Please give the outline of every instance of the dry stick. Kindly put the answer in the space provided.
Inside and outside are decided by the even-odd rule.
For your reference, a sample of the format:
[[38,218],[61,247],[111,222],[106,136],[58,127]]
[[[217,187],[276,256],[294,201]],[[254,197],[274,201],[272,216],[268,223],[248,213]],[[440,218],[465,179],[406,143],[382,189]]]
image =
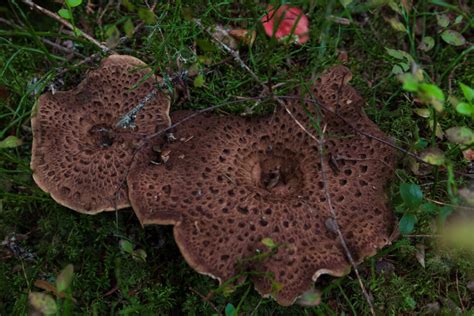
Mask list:
[[75,27],[70,23],[55,13],[44,8],[34,3],[33,1],[29,0],[20,0],[27,5],[32,9],[36,10],[54,19],[66,27],[73,31],[75,30],[79,30],[80,31],[80,35],[101,49],[104,53],[109,51],[110,49],[106,46],[102,44],[91,36],[76,27]]
[[332,217],[330,222],[326,222],[328,229],[334,232],[338,235],[340,242],[352,267],[353,268],[364,296],[369,306],[372,315],[375,315],[375,311],[370,298],[363,283],[361,278],[356,264],[353,258],[338,224],[336,212],[333,207],[329,191],[325,167],[324,156],[324,134],[325,134],[327,125],[325,125],[320,135],[319,144],[319,149],[321,169],[321,173],[323,181],[325,194],[328,206],[330,212]]
[[[327,198],[333,218],[336,230],[338,234],[341,243],[351,264],[353,267],[359,282],[362,291],[366,299],[372,314],[375,315],[375,312],[369,296],[360,277],[358,270],[343,236],[337,224],[335,211],[332,207],[332,205],[328,191],[327,184],[323,170],[323,147],[324,139],[322,134],[319,140],[305,128],[303,124],[297,120],[295,116],[291,112],[286,105],[281,99],[270,92],[270,97],[280,105],[284,107],[286,111],[290,116],[303,131],[319,144],[320,152],[321,165]],[[243,69],[245,69],[253,78],[257,82],[263,87],[264,91],[271,91],[243,61],[240,57],[239,54],[226,45],[206,29],[205,30],[226,52],[230,53]],[[204,29],[200,21],[195,19],[195,23],[202,29]]]

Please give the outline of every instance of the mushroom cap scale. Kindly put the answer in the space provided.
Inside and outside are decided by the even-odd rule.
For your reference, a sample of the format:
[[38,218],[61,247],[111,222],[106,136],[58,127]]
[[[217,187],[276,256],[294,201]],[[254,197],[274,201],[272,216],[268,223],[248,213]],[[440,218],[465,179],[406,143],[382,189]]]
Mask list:
[[154,89],[154,85],[159,78],[149,74],[145,64],[135,57],[122,55],[112,55],[103,60],[99,68],[88,73],[85,79],[75,88],[69,91],[43,94],[38,101],[37,111],[31,119],[33,138],[31,166],[34,180],[43,191],[48,192],[58,203],[82,213],[93,214],[123,208],[129,206],[127,190],[123,183],[137,146],[141,144],[144,134],[150,134],[170,125],[169,110],[170,98],[160,92],[146,104],[146,109],[137,114],[135,120],[135,128],[117,128],[116,123]]
[[[155,154],[151,147],[145,147],[133,165],[128,178],[130,201],[142,224],[173,224],[175,239],[186,261],[198,272],[215,277],[221,282],[250,271],[257,290],[264,296],[272,295],[280,305],[290,305],[311,286],[322,273],[340,276],[350,271],[350,265],[335,233],[328,228],[326,223],[331,216],[327,203],[321,171],[320,157],[318,145],[302,131],[284,109],[278,109],[274,115],[262,118],[246,118],[211,115],[198,116],[178,126],[174,132],[176,141],[163,147],[169,158],[162,164],[151,163]],[[384,134],[367,117],[362,110],[363,100],[340,74],[351,74],[345,67],[336,67],[322,76],[315,91],[317,97],[326,106],[319,120],[326,125],[324,162],[327,175],[327,182],[338,223],[356,261],[360,262],[366,257],[375,254],[376,250],[389,243],[394,227],[394,216],[387,206],[384,187],[391,175],[395,160],[393,150],[388,146],[356,133],[348,124],[342,123],[339,115],[366,132],[385,139]],[[310,130],[314,131],[307,114],[298,100],[287,104],[294,116]],[[278,246],[274,253],[263,260],[248,260],[258,254],[270,251],[261,241],[268,237]],[[188,112],[172,113],[173,122],[180,121]],[[274,281],[284,286],[277,292],[273,291]],[[307,104],[310,112],[317,118],[319,112]]]

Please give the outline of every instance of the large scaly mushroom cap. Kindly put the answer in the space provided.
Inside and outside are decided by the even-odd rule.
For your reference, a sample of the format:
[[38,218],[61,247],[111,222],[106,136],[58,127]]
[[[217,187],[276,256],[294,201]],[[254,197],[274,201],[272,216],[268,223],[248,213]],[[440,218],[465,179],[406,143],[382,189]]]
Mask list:
[[83,213],[93,214],[103,211],[118,209],[129,206],[128,196],[124,180],[127,171],[131,163],[133,154],[144,135],[153,133],[170,125],[169,112],[169,98],[160,92],[145,105],[145,109],[138,113],[135,119],[135,127],[131,128],[116,127],[120,118],[136,106],[153,90],[158,78],[152,75],[143,62],[131,56],[113,55],[104,60],[99,68],[87,74],[86,79],[75,88],[66,92],[46,93],[39,98],[37,111],[31,120],[33,136],[31,167],[33,171],[33,178],[41,189],[49,193],[58,203]]
[[[185,259],[198,272],[213,276],[222,282],[247,271],[257,272],[252,275],[257,290],[264,296],[271,295],[282,305],[290,305],[313,285],[314,281],[322,274],[341,276],[350,271],[350,264],[333,230],[327,224],[331,216],[325,196],[318,146],[295,122],[284,110],[280,109],[272,117],[253,119],[211,115],[197,117],[178,126],[174,133],[176,141],[165,146],[161,152],[169,156],[169,161],[157,165],[152,148],[144,148],[128,176],[130,201],[142,224],[174,224],[174,237]],[[328,108],[321,117],[321,124],[327,124],[324,160],[330,194],[342,232],[356,261],[361,262],[365,257],[374,255],[377,249],[389,243],[394,226],[394,216],[387,206],[383,188],[393,171],[394,154],[390,147],[358,134],[336,115],[334,111],[365,132],[382,138],[386,138],[376,125],[369,120],[362,110],[363,101],[354,89],[346,84],[351,75],[347,68],[337,66],[322,76],[316,91],[317,98]],[[288,102],[288,108],[299,121],[316,134],[300,102]],[[261,260],[248,260],[258,254],[270,251],[261,241],[268,237],[278,246],[275,253]],[[171,115],[173,122],[177,122],[190,113],[180,112]],[[277,292],[272,285],[281,284],[281,289]]]

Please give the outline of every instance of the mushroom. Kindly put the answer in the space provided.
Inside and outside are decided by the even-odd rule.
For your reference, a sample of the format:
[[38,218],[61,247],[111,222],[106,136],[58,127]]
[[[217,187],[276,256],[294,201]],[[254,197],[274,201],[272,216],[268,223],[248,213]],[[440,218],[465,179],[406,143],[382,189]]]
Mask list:
[[125,176],[137,148],[143,141],[143,135],[150,134],[170,125],[169,110],[170,101],[168,96],[159,91],[146,105],[146,109],[133,116],[134,123],[127,128],[122,128],[116,123],[134,108],[153,90],[158,78],[150,74],[142,61],[131,56],[121,55],[113,55],[103,60],[99,68],[87,74],[86,78],[75,88],[66,92],[46,93],[39,98],[37,109],[31,120],[33,135],[31,167],[34,180],[43,191],[49,192],[54,200],[63,205],[82,213],[93,214],[123,208],[129,206],[127,190],[125,185]]
[[[264,296],[272,295],[280,305],[292,305],[323,274],[342,276],[350,271],[350,264],[330,223],[331,213],[328,208],[321,169],[318,144],[305,133],[283,109],[279,109],[272,116],[260,118],[245,118],[228,116],[206,115],[191,119],[178,126],[174,131],[175,141],[163,146],[168,158],[166,162],[156,163],[156,154],[151,146],[145,147],[133,164],[127,179],[131,204],[142,225],[159,224],[174,224],[174,237],[184,258],[197,272],[217,278],[221,282],[251,273],[256,289]],[[377,249],[389,244],[395,226],[394,217],[388,206],[383,187],[391,176],[395,160],[392,148],[357,133],[347,124],[341,121],[340,116],[366,132],[385,139],[384,134],[367,117],[362,110],[363,100],[340,74],[349,75],[347,68],[337,66],[324,74],[318,82],[316,94],[329,110],[324,110],[320,119],[326,125],[324,163],[332,203],[337,213],[337,221],[356,262],[375,254]],[[299,101],[292,101],[286,105],[297,120],[312,131],[308,116]],[[179,111],[172,114],[172,121],[177,122],[188,116],[188,112]],[[315,116],[318,112],[308,104],[308,110]],[[274,284],[281,284],[281,290],[275,291]]]

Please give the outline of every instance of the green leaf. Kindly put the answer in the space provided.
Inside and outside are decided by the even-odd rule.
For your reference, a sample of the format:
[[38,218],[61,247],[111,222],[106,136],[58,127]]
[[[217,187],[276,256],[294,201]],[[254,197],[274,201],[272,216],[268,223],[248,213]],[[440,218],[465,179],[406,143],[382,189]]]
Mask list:
[[199,88],[203,86],[204,86],[205,82],[205,78],[204,78],[203,74],[199,74],[194,80],[193,85],[194,83],[194,87]]
[[400,78],[403,83],[403,89],[410,92],[416,92],[418,89],[418,80],[411,74],[405,74],[402,76],[400,76]]
[[66,3],[71,7],[76,7],[82,4],[82,0],[66,0]]
[[474,89],[473,89],[466,85],[462,83],[460,83],[460,86],[462,90],[463,94],[467,101],[471,102],[474,101]]
[[120,240],[119,245],[122,250],[127,253],[133,255],[133,249],[134,247],[132,243],[126,240]]
[[420,188],[421,187],[416,184],[410,183],[402,183],[399,189],[401,197],[404,203],[408,208],[412,210],[416,210],[419,206],[421,203],[423,198],[423,194]]
[[57,310],[57,306],[55,300],[49,295],[44,293],[36,292],[31,292],[28,297],[30,303],[36,311],[38,311],[46,315],[51,315],[56,314]]
[[439,87],[433,84],[423,83],[421,83],[419,88],[421,89],[423,93],[430,97],[435,98],[441,101],[444,101],[445,99],[444,93],[442,91]]
[[264,238],[261,240],[262,244],[263,244],[270,249],[273,249],[277,247],[277,246],[274,241],[270,238]]
[[154,13],[150,10],[146,8],[139,8],[138,11],[138,15],[141,20],[147,24],[155,24],[156,22],[156,17]]
[[126,9],[131,12],[134,12],[136,8],[135,9],[135,5],[131,2],[129,1],[131,0],[121,0],[121,4],[124,6],[125,6]]
[[147,254],[144,249],[138,249],[134,251],[133,250],[132,258],[138,261],[142,262],[146,262]]
[[233,304],[229,303],[228,303],[225,308],[225,316],[238,316],[237,311]]
[[388,20],[388,21],[393,29],[400,32],[405,32],[407,31],[405,26],[399,20],[395,18],[392,18]]
[[387,54],[394,58],[401,60],[406,60],[410,62],[414,62],[414,60],[412,56],[408,53],[404,51],[400,50],[397,50],[389,48],[386,47]]
[[59,10],[58,13],[62,18],[69,20],[72,18],[70,11],[67,9],[63,8]]
[[430,110],[427,108],[415,108],[413,111],[419,116],[425,118],[429,118],[431,114]]
[[421,155],[421,159],[426,162],[432,165],[439,166],[444,164],[445,162],[445,156],[443,152],[440,149],[436,148],[432,148],[425,150]]
[[310,307],[319,305],[321,301],[321,291],[313,288],[305,292],[298,298],[297,303],[298,305],[306,307]]
[[411,214],[404,214],[400,220],[399,225],[399,229],[401,234],[405,235],[410,233],[414,230],[414,226],[417,221],[417,219],[415,215]]
[[474,133],[471,129],[467,127],[462,126],[460,127],[452,127],[446,130],[446,136],[450,142],[452,142],[456,144],[469,145],[473,144],[474,142]]
[[23,144],[22,140],[18,138],[15,136],[9,136],[4,139],[5,140],[0,141],[0,149],[9,148],[14,148],[19,146]]
[[72,281],[74,270],[73,266],[72,264],[68,264],[58,275],[56,281],[56,288],[58,292],[62,292],[66,290],[70,285]]
[[134,32],[134,25],[131,19],[129,18],[124,22],[123,27],[124,31],[127,37],[130,38],[133,36]]
[[463,115],[470,116],[474,116],[474,104],[472,104],[464,102],[459,102],[456,106],[456,111],[461,114]]
[[441,37],[444,41],[450,45],[455,46],[461,46],[465,44],[466,40],[463,36],[463,35],[456,31],[452,30],[446,30],[441,33]]
[[457,16],[455,20],[454,25],[456,25],[461,23],[463,19],[463,17],[464,16],[460,15],[458,16]]
[[428,36],[424,36],[418,47],[421,51],[425,51],[425,52],[429,51],[434,47],[435,43],[433,37]]
[[344,8],[346,8],[354,1],[350,0],[339,0],[341,4]]
[[400,65],[399,64],[395,64],[392,68],[391,73],[395,75],[399,75],[404,73],[404,71]]
[[434,107],[436,111],[440,112],[443,110],[443,106],[445,98],[444,94],[441,89],[437,86],[433,84],[424,83],[420,83],[418,86],[419,95],[422,100],[429,103]]
[[437,23],[440,27],[445,28],[449,25],[450,21],[449,17],[445,14],[438,14],[436,15]]
[[420,208],[421,212],[432,215],[434,215],[438,214],[439,210],[439,208],[436,204],[429,202],[421,204]]

